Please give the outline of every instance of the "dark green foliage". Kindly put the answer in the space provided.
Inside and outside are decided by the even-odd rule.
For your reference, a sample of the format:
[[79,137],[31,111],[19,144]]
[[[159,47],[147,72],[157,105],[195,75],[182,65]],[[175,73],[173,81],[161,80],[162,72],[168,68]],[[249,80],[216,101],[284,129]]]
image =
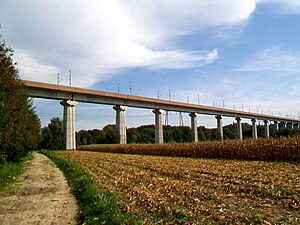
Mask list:
[[[115,125],[108,125],[102,129],[104,130],[93,129],[95,130],[82,130],[77,133],[77,146],[81,145],[98,144],[111,144],[118,143],[118,140],[115,129]],[[155,125],[145,125],[135,128],[131,128],[127,129],[127,142],[133,144],[141,143],[142,144],[151,143],[155,142]],[[191,131],[190,127],[186,126],[171,126],[163,126],[164,134],[164,143],[186,143],[191,142]],[[214,128],[212,129],[206,128],[203,126],[198,126],[198,141],[208,141],[221,140],[220,133]],[[279,131],[276,131],[274,125],[270,125],[270,137],[280,137],[282,136],[286,137],[293,136],[300,133],[300,129],[280,128]],[[237,131],[235,123],[223,126],[224,140],[229,140],[236,139],[236,135]],[[252,138],[252,127],[250,124],[244,123],[242,124],[243,134],[243,139]],[[265,137],[263,124],[257,126],[258,133],[258,137]]]
[[65,149],[65,134],[63,126],[63,122],[58,118],[52,118],[50,123],[49,123],[47,127],[43,127],[41,130],[41,142],[39,148],[42,149],[51,149],[56,150],[61,149]]
[[29,151],[33,150],[37,147],[39,140],[40,121],[34,111],[31,100],[28,99],[27,91],[19,79],[18,72],[16,65],[12,60],[13,50],[5,45],[5,43],[0,37],[0,116],[0,161],[19,161],[21,157],[25,156]]
[[62,158],[58,157],[54,152],[46,151],[41,152],[46,155],[62,170],[66,177],[69,183],[72,188],[73,193],[81,206],[80,224],[138,224],[130,215],[125,213],[121,213],[118,208],[117,196],[112,193],[106,191],[100,190],[96,184],[93,181],[90,175],[78,164],[72,161],[67,161]]
[[81,145],[98,144],[111,144],[118,143],[118,137],[116,131],[116,126],[114,125],[107,125],[101,130],[96,129],[92,130],[83,130],[79,131],[76,135],[77,146]]

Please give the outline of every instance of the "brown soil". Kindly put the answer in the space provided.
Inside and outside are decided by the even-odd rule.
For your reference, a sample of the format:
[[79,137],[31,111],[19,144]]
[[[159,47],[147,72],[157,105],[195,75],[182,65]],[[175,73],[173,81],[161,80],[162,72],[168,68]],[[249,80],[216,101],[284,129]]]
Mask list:
[[130,212],[137,218],[141,220],[141,224],[273,224],[283,224],[300,225],[300,163],[253,161],[230,160],[196,159],[188,158],[148,156],[103,153],[76,151],[58,151],[57,155],[80,163],[93,176],[95,181],[103,189],[115,193],[119,196],[119,205],[122,212]]
[[27,224],[77,224],[79,210],[75,198],[71,195],[69,187],[63,174],[50,159],[43,155],[38,153],[33,153],[34,159],[25,163],[23,174],[18,178],[16,182],[10,186],[4,191],[0,193],[0,224]]

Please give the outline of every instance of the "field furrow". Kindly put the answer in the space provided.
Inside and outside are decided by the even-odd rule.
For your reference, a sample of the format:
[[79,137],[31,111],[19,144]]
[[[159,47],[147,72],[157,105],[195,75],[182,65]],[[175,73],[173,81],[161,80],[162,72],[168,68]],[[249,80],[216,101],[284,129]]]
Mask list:
[[300,165],[296,163],[251,161],[200,159],[168,157],[147,156],[77,151],[60,151],[59,155],[80,163],[90,172],[99,186],[103,189],[117,193],[120,197],[119,201],[121,210],[133,213],[135,217],[140,219],[141,224],[199,224],[203,223],[234,224],[300,224]]

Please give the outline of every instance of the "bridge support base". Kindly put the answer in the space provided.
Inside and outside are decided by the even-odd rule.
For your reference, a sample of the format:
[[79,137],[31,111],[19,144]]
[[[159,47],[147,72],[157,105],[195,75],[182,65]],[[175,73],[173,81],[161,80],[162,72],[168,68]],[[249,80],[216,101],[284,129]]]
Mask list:
[[258,120],[255,119],[251,119],[252,123],[252,137],[253,139],[257,139],[258,137],[257,130],[257,126],[256,121]]
[[197,117],[196,113],[190,113],[189,115],[191,118],[191,125],[192,141],[194,142],[198,142],[198,137],[197,122]]
[[127,140],[126,125],[126,121],[125,110],[128,108],[125,106],[118,105],[112,108],[117,111],[116,112],[116,128],[119,139],[119,143],[122,144],[127,144]]
[[243,139],[242,132],[242,127],[241,118],[240,117],[236,117],[237,125],[237,138],[238,140],[242,140]]
[[154,115],[155,113],[155,143],[159,144],[163,143],[163,133],[162,116],[163,110],[159,109],[155,109],[156,110],[153,110]]
[[265,135],[265,138],[269,138],[270,137],[269,128],[269,121],[268,120],[264,120]]
[[66,139],[66,149],[69,150],[74,150],[76,149],[76,145],[75,126],[75,106],[78,102],[70,100],[64,100],[66,101],[61,101],[60,104],[63,105],[64,109],[63,118],[63,123],[65,131]]

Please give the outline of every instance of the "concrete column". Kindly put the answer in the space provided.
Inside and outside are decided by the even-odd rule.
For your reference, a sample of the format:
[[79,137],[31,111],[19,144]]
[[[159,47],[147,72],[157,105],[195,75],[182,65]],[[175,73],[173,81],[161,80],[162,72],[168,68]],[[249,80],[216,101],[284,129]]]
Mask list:
[[274,121],[275,129],[277,132],[279,129],[278,121]]
[[254,119],[251,119],[252,123],[252,137],[253,139],[257,139],[258,138],[257,131],[257,126],[256,121],[258,120]]
[[223,129],[222,120],[222,116],[221,115],[217,115],[215,118],[217,119],[217,131],[219,132],[221,140],[223,141],[224,140]]
[[287,128],[287,123],[285,122],[281,122],[282,126],[282,128]]
[[289,126],[292,130],[294,127],[294,123],[289,123],[290,125]]
[[63,123],[65,131],[66,139],[66,149],[69,150],[74,150],[76,149],[76,145],[75,126],[75,106],[78,102],[70,100],[64,100],[66,101],[61,101],[60,104],[64,106]]
[[236,117],[237,125],[237,139],[242,140],[243,138],[242,133],[242,129],[241,118],[240,117]]
[[266,138],[269,138],[270,137],[269,132],[269,121],[268,120],[264,120],[265,135]]
[[294,123],[294,128],[297,129],[299,128],[299,123]]
[[191,118],[191,125],[192,137],[192,141],[194,142],[198,142],[198,137],[197,122],[197,117],[196,113],[190,113],[189,115]]
[[119,138],[119,143],[122,144],[127,144],[126,124],[126,120],[125,111],[127,108],[126,106],[118,105],[117,105],[112,108],[115,110],[116,110],[116,128],[117,134]]
[[163,110],[159,109],[155,109],[156,110],[153,110],[154,115],[155,113],[155,143],[159,144],[163,143],[163,131],[162,116]]

